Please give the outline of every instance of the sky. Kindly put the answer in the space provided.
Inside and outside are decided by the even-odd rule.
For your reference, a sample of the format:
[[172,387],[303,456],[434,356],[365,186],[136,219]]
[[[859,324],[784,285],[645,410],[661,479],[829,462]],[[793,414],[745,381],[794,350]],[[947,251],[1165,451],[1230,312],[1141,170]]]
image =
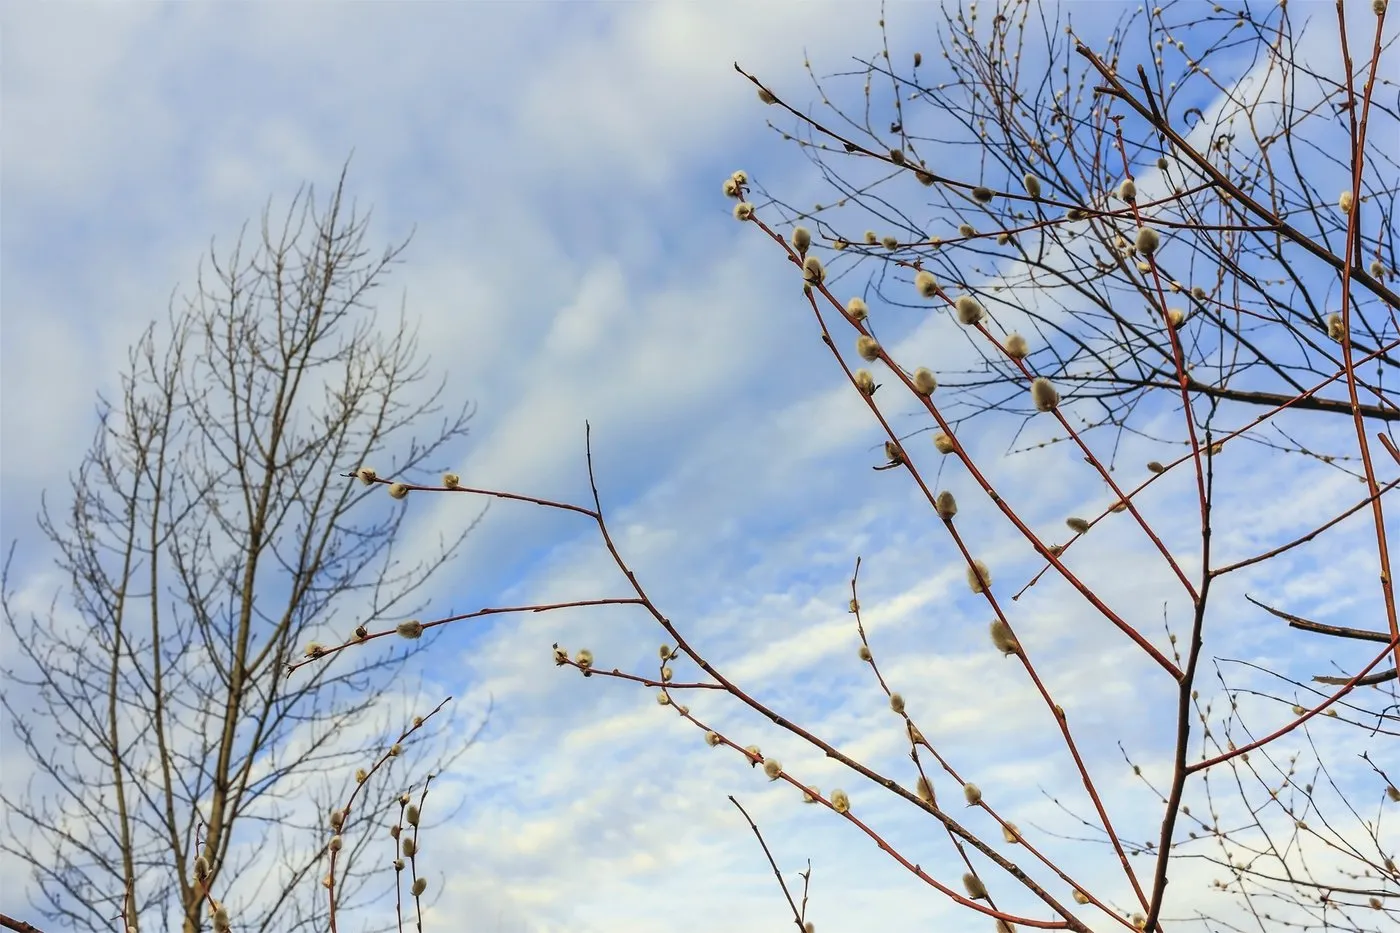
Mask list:
[[[820,197],[821,178],[795,148],[780,141],[736,60],[782,94],[810,98],[803,58],[827,74],[880,47],[873,4],[698,4],[427,3],[17,4],[4,5],[0,364],[0,519],[5,540],[22,544],[12,584],[24,605],[46,606],[59,585],[33,521],[41,490],[57,494],[88,443],[97,393],[112,394],[128,348],[191,280],[210,239],[228,243],[270,198],[283,205],[304,181],[328,188],[351,152],[347,190],[373,212],[372,241],[413,240],[379,300],[387,317],[403,302],[452,398],[478,406],[471,434],[452,454],[465,483],[585,503],[584,422],[590,423],[600,493],[618,546],[659,606],[726,673],[780,713],[910,783],[902,727],[860,660],[848,603],[852,568],[860,556],[863,618],[883,672],[925,730],[1010,818],[1072,852],[1083,878],[1126,907],[1126,890],[1107,851],[1055,838],[1078,830],[1048,794],[1084,813],[1071,763],[1046,735],[1047,715],[1016,666],[987,643],[985,605],[969,593],[957,553],[902,471],[874,472],[882,436],[817,335],[794,272],[756,230],[734,222],[720,184],[736,168],[797,204]],[[957,913],[842,821],[746,766],[733,749],[712,749],[646,689],[553,666],[550,645],[591,649],[597,667],[652,674],[661,631],[638,612],[607,609],[472,622],[444,632],[422,670],[424,696],[453,695],[464,717],[493,704],[483,735],[433,792],[463,808],[450,824],[431,826],[423,855],[437,899],[428,928],[524,931],[769,930],[792,921],[770,870],[729,794],[749,808],[786,872],[813,866],[810,915],[818,929],[920,930]],[[1171,686],[1062,583],[1046,579],[1009,611],[1083,740],[1087,762],[1131,839],[1155,838],[1159,811],[1123,757],[1162,779],[1174,724]],[[498,502],[430,593],[447,610],[628,594],[589,522]],[[1327,619],[1373,611],[1367,522],[1353,519],[1328,538],[1329,559],[1289,558],[1224,583],[1207,635],[1207,657],[1248,657],[1304,677],[1361,653],[1297,639],[1242,600],[1243,592]],[[1354,479],[1249,449],[1221,464],[1217,549],[1241,557],[1306,530],[1359,496]],[[947,883],[961,874],[916,812],[731,701],[696,695],[691,711],[742,743],[755,742],[808,783],[846,788],[856,812]],[[993,422],[962,440],[1044,534],[1104,503],[1105,490],[1065,444],[1006,458],[1010,427]],[[1077,545],[1075,571],[1165,647],[1162,617],[1181,630],[1188,608],[1140,532],[1120,519]],[[959,524],[1000,581],[1018,588],[1037,568],[1023,542],[956,469],[939,470],[926,444],[927,474],[960,495]],[[1194,560],[1190,481],[1184,475],[1163,481],[1140,503],[1164,538]],[[405,503],[410,548],[474,517],[477,504],[414,493]],[[900,358],[938,360],[957,325],[945,318],[889,327]],[[1167,916],[1224,909],[1206,868],[1185,862]],[[906,56],[932,35],[933,5],[900,4],[888,12],[893,41]],[[1132,477],[1161,450],[1129,437],[1118,455]],[[2,757],[7,790],[26,773],[7,740]],[[1316,740],[1346,752],[1349,735],[1319,722]],[[1251,489],[1264,474],[1275,509],[1261,510]],[[1287,707],[1261,705],[1257,724],[1282,723]],[[1074,6],[1089,22],[1119,3]],[[13,880],[3,894],[12,914],[22,900]]]

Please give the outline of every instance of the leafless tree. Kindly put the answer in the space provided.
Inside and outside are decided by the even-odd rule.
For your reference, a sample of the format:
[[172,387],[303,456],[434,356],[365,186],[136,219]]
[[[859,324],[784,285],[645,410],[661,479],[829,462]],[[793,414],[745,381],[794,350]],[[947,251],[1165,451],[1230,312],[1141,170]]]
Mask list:
[[[396,538],[406,511],[352,482],[327,479],[389,449],[397,472],[422,470],[467,433],[470,407],[448,414],[425,441],[411,433],[438,410],[442,386],[424,384],[426,367],[403,315],[387,337],[376,324],[372,299],[407,242],[373,253],[365,244],[369,219],[347,202],[343,171],[331,196],[318,206],[314,191],[302,189],[279,221],[266,209],[255,250],[246,253],[243,239],[222,257],[212,248],[193,297],[172,308],[165,330],[152,326],[133,348],[116,402],[102,401],[98,429],[61,508],[43,507],[40,523],[68,585],[46,613],[19,606],[7,564],[3,614],[19,650],[8,666],[2,701],[34,770],[27,791],[4,799],[8,825],[0,845],[34,871],[36,910],[63,930],[201,930],[219,908],[234,913],[240,930],[324,929],[328,918],[320,890],[327,814],[354,787],[370,826],[390,823],[408,779],[386,766],[355,774],[368,746],[402,731],[400,768],[432,754],[438,764],[465,747],[438,748],[396,718],[392,702],[415,699],[402,677],[414,643],[288,678],[288,666],[324,642],[414,611],[419,593],[468,533],[405,555]],[[343,902],[372,897],[362,834],[339,854],[334,882]]]

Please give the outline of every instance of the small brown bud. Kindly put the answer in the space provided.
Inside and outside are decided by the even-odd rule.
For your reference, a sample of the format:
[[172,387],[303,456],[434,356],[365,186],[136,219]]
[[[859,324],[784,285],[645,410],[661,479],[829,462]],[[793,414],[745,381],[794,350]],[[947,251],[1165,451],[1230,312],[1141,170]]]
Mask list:
[[971,193],[974,200],[981,204],[988,204],[993,198],[995,193],[990,189],[982,186],[978,186],[973,188]]

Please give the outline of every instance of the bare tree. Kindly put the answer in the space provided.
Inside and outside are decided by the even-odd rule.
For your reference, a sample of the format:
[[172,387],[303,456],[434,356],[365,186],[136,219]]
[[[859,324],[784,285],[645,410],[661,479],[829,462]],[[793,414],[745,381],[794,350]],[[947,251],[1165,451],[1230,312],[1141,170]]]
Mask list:
[[[387,825],[404,778],[385,766],[355,775],[366,745],[402,730],[406,761],[428,754],[417,727],[391,726],[392,701],[406,699],[400,674],[414,644],[360,662],[321,666],[312,677],[287,678],[290,662],[320,652],[315,643],[413,612],[417,595],[467,534],[406,556],[396,544],[404,509],[375,510],[363,503],[368,489],[326,478],[390,448],[397,472],[422,469],[466,433],[471,409],[463,407],[420,442],[409,427],[436,413],[442,385],[432,390],[405,319],[385,337],[376,325],[371,300],[407,243],[373,254],[365,245],[368,220],[346,201],[344,171],[330,197],[318,207],[313,190],[300,191],[279,223],[265,210],[258,247],[246,256],[242,239],[223,259],[213,251],[193,297],[171,311],[166,332],[152,326],[132,350],[117,401],[100,404],[100,425],[61,510],[44,505],[40,524],[68,581],[68,602],[36,615],[17,609],[7,567],[3,614],[19,649],[0,697],[35,771],[25,794],[4,799],[8,828],[0,845],[32,867],[39,912],[63,929],[201,930],[210,912],[233,911],[241,930],[323,929],[328,916],[314,884],[327,846],[319,831],[349,787],[365,796],[369,825]],[[366,887],[362,837],[339,853],[335,883],[343,900],[379,895]]]
[[[1306,5],[1307,41],[1290,5],[1165,3],[1084,35],[1045,4],[1008,0],[978,19],[976,3],[947,12],[939,42],[948,73],[926,79],[922,55],[884,44],[843,77],[814,78],[818,107],[739,69],[780,117],[773,128],[808,152],[832,189],[815,208],[798,208],[742,171],[723,181],[737,218],[794,270],[793,293],[878,428],[885,470],[907,473],[991,620],[988,649],[1014,660],[1014,684],[1077,778],[1052,797],[1081,827],[1080,838],[1012,823],[995,786],[981,784],[959,759],[968,751],[940,738],[892,680],[864,623],[857,557],[848,597],[859,654],[907,742],[909,768],[882,772],[796,722],[711,662],[711,650],[653,600],[611,534],[589,455],[592,503],[580,505],[464,485],[452,477],[433,487],[368,474],[400,494],[482,495],[571,513],[595,525],[625,593],[556,604],[488,609],[474,615],[606,605],[639,607],[665,633],[655,670],[632,673],[556,644],[555,662],[591,678],[639,683],[705,737],[875,842],[892,863],[991,928],[1097,929],[1393,930],[1400,880],[1386,807],[1400,801],[1394,763],[1400,638],[1384,502],[1400,477],[1393,378],[1400,344],[1394,223],[1400,119],[1385,0],[1357,7]],[[1143,807],[1114,807],[1105,790],[1104,742],[1063,707],[1036,619],[1017,612],[1016,600],[1040,584],[1143,662],[1143,685],[1167,696],[1165,741],[1146,724],[1117,747],[1153,807],[1143,836]],[[1260,544],[1251,534],[1220,541],[1224,515],[1247,494],[1253,510],[1285,513],[1293,505],[1273,486],[1220,464],[1254,444],[1294,469],[1346,472],[1363,488],[1355,501]],[[1240,591],[1299,558],[1326,563],[1328,539],[1346,522],[1363,529],[1375,548],[1348,576],[1374,617],[1325,621]],[[1102,507],[1048,531],[1037,514],[1043,493],[1006,480],[1001,461],[964,442],[1001,424],[1031,435],[1024,456],[1069,444],[1086,482],[1104,489]],[[1107,521],[1133,530],[1174,593],[1162,624],[1098,592],[1082,543]],[[681,701],[739,703],[849,771],[856,792],[819,788]],[[860,809],[860,791],[897,796],[949,846],[936,868],[907,856]],[[1293,629],[1297,655],[1275,664],[1210,655],[1242,611]],[[1024,543],[1025,578],[979,560],[987,529],[960,524],[958,497],[982,499]],[[1223,919],[1200,916],[1171,881],[1204,862],[1234,905]],[[1337,671],[1298,678],[1302,639],[1334,638]],[[911,319],[940,324],[931,360],[899,360]],[[811,930],[806,894],[792,891],[775,854],[751,820],[799,929]],[[1116,897],[1088,882],[1085,843],[1113,869],[1127,897]],[[1125,439],[1162,451],[1142,467],[1117,464],[1117,449]],[[1164,513],[1187,532],[1162,533]]]

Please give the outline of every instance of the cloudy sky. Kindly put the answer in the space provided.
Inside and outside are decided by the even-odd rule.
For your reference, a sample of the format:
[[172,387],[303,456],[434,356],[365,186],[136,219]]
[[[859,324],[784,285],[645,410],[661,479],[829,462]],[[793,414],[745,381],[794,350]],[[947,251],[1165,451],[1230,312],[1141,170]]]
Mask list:
[[[719,185],[736,168],[798,205],[821,198],[820,179],[800,153],[763,126],[772,115],[730,66],[736,61],[794,100],[810,101],[803,55],[826,74],[880,48],[873,4],[684,4],[442,3],[6,4],[3,43],[3,535],[23,544],[13,587],[41,606],[58,586],[32,520],[42,490],[59,492],[91,435],[96,392],[112,393],[128,347],[190,282],[211,236],[228,243],[271,196],[283,205],[303,181],[329,187],[350,152],[349,193],[374,211],[373,241],[414,238],[380,300],[386,314],[403,302],[455,396],[480,406],[470,438],[453,453],[465,483],[584,502],[584,419],[591,422],[600,489],[619,546],[662,610],[751,695],[887,774],[912,783],[902,729],[864,665],[847,605],[852,564],[861,556],[864,619],[883,672],[923,729],[1003,814],[1073,857],[1077,876],[1126,908],[1128,891],[1107,850],[1058,840],[1079,830],[1046,796],[1087,813],[1072,767],[1019,667],[987,644],[985,604],[969,593],[957,553],[902,471],[872,472],[883,438],[820,340],[792,270],[756,230],[734,222]],[[423,861],[440,892],[430,928],[516,931],[771,930],[791,921],[785,902],[730,793],[754,814],[785,871],[813,865],[810,917],[819,929],[924,930],[956,909],[896,865],[849,825],[716,749],[641,688],[553,667],[550,644],[592,649],[598,666],[652,674],[662,633],[639,612],[608,610],[498,620],[446,632],[424,673],[429,693],[454,694],[466,712],[495,702],[484,736],[441,785],[464,808],[458,820],[431,830]],[[1008,596],[1038,568],[1014,528],[920,437],[924,475],[959,493],[963,533],[1008,589],[1003,602],[1070,720],[1126,838],[1155,839],[1160,812],[1115,745],[1164,778],[1173,722],[1172,686],[1063,584],[1048,578],[1013,605]],[[499,503],[432,593],[444,610],[628,594],[588,523]],[[1294,558],[1220,585],[1206,656],[1245,657],[1304,677],[1363,654],[1288,638],[1240,598],[1244,592],[1325,619],[1375,608],[1367,519],[1334,531],[1326,560]],[[1247,452],[1221,462],[1217,549],[1230,560],[1288,539],[1355,501],[1361,487],[1337,471]],[[691,710],[742,744],[757,743],[805,782],[846,788],[855,811],[945,883],[961,875],[935,825],[735,703],[699,695]],[[992,423],[963,441],[1028,522],[1054,541],[1065,517],[1103,507],[1105,488],[1064,445],[1007,459],[1010,424]],[[1120,518],[1076,546],[1074,569],[1165,650],[1164,616],[1181,633],[1190,608],[1139,530]],[[1139,505],[1191,567],[1197,538],[1189,476],[1162,481]],[[902,316],[887,325],[897,357],[936,368],[957,324]],[[459,497],[409,496],[409,535],[428,541],[477,513]],[[932,51],[933,4],[892,7],[891,40],[899,55]],[[1187,865],[1168,915],[1222,908],[1206,869]],[[1131,478],[1164,450],[1128,437],[1118,457]],[[1288,709],[1268,704],[1252,726],[1283,723]],[[1264,474],[1275,511],[1245,493]],[[970,825],[998,839],[996,824],[973,813]],[[1108,2],[1074,7],[1075,16],[1101,16]],[[1324,444],[1348,440],[1299,422]]]

